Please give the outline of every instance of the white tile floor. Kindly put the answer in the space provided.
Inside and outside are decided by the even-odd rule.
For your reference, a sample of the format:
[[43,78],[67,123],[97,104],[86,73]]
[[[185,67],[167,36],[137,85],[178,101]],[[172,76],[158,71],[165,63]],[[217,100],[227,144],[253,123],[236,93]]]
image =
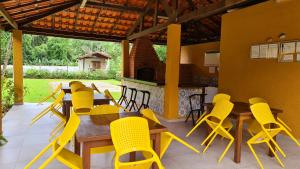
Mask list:
[[[49,134],[52,128],[57,124],[57,120],[53,117],[47,116],[42,119],[32,126],[29,125],[31,118],[39,112],[46,105],[38,106],[34,104],[26,104],[21,106],[14,106],[4,119],[4,133],[9,142],[4,146],[0,148],[0,169],[21,169],[45,146],[48,142]],[[242,149],[242,160],[240,164],[233,163],[233,145],[226,155],[222,162],[218,164],[217,160],[227,144],[226,140],[215,139],[217,140],[215,141],[205,154],[197,154],[186,148],[176,142],[172,143],[162,160],[163,164],[166,169],[254,169],[259,168],[254,158],[246,144],[244,142]],[[190,123],[187,124],[183,122],[169,123],[164,122],[162,123],[168,127],[168,129],[194,146],[202,151],[203,147],[199,146],[205,135],[205,130],[201,128],[191,136],[188,138],[183,137],[192,127]],[[278,141],[287,155],[287,158],[282,158],[283,161],[288,169],[300,169],[300,148],[285,136],[279,136]],[[93,155],[92,158],[92,168],[99,169],[109,169],[113,168],[113,164],[112,159],[113,153],[107,153],[109,154]],[[266,154],[267,150],[265,145],[259,145],[255,147],[266,169],[279,169],[281,168],[274,158],[269,158]],[[49,167],[49,169],[63,169],[67,167],[54,160]],[[48,153],[31,168],[37,168],[49,154]],[[249,135],[244,136],[245,142],[249,137]]]

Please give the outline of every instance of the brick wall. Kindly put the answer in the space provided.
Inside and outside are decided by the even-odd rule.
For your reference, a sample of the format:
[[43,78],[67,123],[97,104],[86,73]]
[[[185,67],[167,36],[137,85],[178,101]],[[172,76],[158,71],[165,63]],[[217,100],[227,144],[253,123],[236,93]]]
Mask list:
[[151,68],[155,69],[155,81],[162,82],[164,82],[165,68],[165,64],[159,60],[156,53],[154,48],[153,47],[153,43],[146,37],[141,37],[143,38],[139,38],[134,41],[133,46],[130,52],[129,59],[129,77],[132,78],[136,78],[137,76],[137,71],[138,69],[148,67],[146,68]]

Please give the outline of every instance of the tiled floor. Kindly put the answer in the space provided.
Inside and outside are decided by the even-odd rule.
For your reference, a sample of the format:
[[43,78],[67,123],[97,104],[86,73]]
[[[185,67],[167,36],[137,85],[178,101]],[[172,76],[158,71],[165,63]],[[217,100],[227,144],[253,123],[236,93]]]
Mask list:
[[[29,124],[31,118],[39,112],[46,105],[38,106],[34,104],[26,104],[22,106],[14,106],[4,119],[4,133],[9,142],[4,146],[0,148],[0,169],[21,169],[45,146],[48,142],[49,134],[51,130],[57,123],[55,117],[46,116],[31,127]],[[217,164],[217,160],[227,143],[227,140],[220,140],[218,137],[205,154],[197,154],[186,148],[176,142],[173,142],[162,160],[163,164],[166,169],[254,169],[259,168],[254,158],[245,143],[243,144],[242,161],[239,165],[233,162],[233,146],[229,151],[221,163]],[[183,122],[177,122],[175,123],[162,123],[167,126],[168,126],[169,130],[187,141],[198,149],[204,149],[199,145],[205,135],[205,129],[200,129],[188,138],[183,137],[190,129],[192,124],[186,124]],[[287,155],[286,159],[282,158],[285,164],[287,169],[300,169],[300,148],[296,146],[293,142],[284,136],[279,136],[278,141]],[[93,155],[92,160],[92,168],[103,169],[109,169],[113,168],[113,164],[112,159],[113,153],[108,153],[110,154]],[[269,158],[266,154],[266,146],[262,145],[255,146],[255,147],[266,169],[279,169],[281,168],[274,158]],[[51,169],[62,169],[67,168],[55,160],[48,168]],[[31,168],[37,168],[49,154],[48,153]],[[244,140],[248,139],[250,137],[245,135]]]

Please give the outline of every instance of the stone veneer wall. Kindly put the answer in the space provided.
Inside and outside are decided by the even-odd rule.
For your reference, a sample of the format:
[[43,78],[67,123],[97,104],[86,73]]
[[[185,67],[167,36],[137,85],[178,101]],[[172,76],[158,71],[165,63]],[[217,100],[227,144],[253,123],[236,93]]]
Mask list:
[[[150,92],[151,94],[149,105],[150,109],[154,110],[159,115],[163,116],[164,108],[164,86],[159,86],[144,84],[141,83],[124,80],[122,80],[123,84],[129,87],[135,88],[139,90],[146,90]],[[189,96],[196,93],[201,93],[201,88],[190,87],[185,87],[181,88],[180,86],[179,91],[179,109],[178,116],[181,117],[185,117],[189,112],[190,111]],[[211,102],[213,97],[217,92],[217,88],[213,87],[206,87],[206,91],[207,95],[205,99],[206,104],[207,103]],[[141,104],[142,97],[142,93],[138,92],[136,101],[139,107]],[[130,98],[130,90],[127,90],[127,97]]]

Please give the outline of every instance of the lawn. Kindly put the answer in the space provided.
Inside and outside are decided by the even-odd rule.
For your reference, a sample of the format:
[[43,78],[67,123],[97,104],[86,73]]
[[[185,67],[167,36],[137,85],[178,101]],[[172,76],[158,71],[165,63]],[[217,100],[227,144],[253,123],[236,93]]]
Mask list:
[[[24,84],[26,89],[26,93],[24,99],[25,102],[35,103],[47,96],[50,95],[51,91],[53,90],[50,84],[52,82],[57,82],[70,81],[72,80],[60,79],[24,79]],[[120,83],[120,81],[114,80],[94,80],[92,81],[94,82],[102,82],[114,85],[119,85]],[[114,98],[117,99],[120,97],[121,93],[119,92],[111,92]],[[90,80],[82,80],[80,81],[87,82],[91,81],[93,80]]]

